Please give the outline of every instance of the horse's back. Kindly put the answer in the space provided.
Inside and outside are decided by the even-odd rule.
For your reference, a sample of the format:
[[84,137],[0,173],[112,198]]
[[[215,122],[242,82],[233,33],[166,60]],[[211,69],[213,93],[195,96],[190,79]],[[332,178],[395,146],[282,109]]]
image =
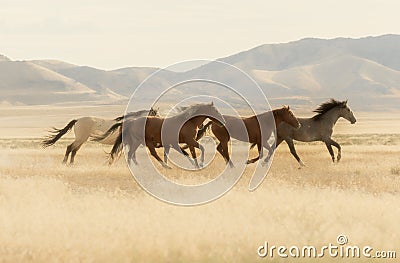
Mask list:
[[[224,119],[226,123],[225,125],[228,131],[230,137],[234,138],[241,141],[255,141],[258,136],[259,138],[260,131],[260,127],[257,120],[253,115],[253,117],[239,118],[235,116],[223,115]],[[225,134],[226,132],[225,128],[218,126],[221,133]]]
[[93,136],[97,136],[102,134],[108,130],[115,122],[116,121],[111,120],[93,117],[87,117],[89,116],[85,117],[82,117],[78,119],[74,127],[74,131],[75,133],[76,139],[81,140],[86,140],[90,137]]
[[307,142],[319,140],[319,124],[312,118],[297,118],[301,126],[298,130],[286,123],[281,123],[277,129],[278,136],[284,139],[288,138],[300,141]]

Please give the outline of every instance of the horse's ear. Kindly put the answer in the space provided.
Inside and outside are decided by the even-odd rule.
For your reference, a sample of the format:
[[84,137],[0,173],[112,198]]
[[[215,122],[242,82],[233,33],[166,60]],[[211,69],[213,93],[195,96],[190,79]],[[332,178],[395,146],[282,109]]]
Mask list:
[[347,105],[348,100],[346,100],[342,102],[343,106],[346,107]]
[[214,102],[212,101],[210,105],[213,106],[214,106]]

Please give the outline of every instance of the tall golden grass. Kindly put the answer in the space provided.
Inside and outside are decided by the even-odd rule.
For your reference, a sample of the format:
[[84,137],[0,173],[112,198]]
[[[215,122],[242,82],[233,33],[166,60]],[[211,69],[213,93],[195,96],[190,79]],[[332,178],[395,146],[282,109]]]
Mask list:
[[[260,187],[252,193],[247,190],[251,174],[247,172],[229,193],[212,203],[194,207],[181,207],[167,204],[148,195],[135,182],[122,159],[110,168],[105,163],[105,147],[89,143],[79,152],[74,167],[61,165],[66,139],[56,146],[45,150],[40,148],[34,139],[16,139],[0,140],[0,262],[255,262],[259,261],[286,262],[282,259],[258,258],[256,249],[266,241],[276,245],[313,245],[318,246],[336,242],[337,235],[346,234],[351,245],[370,245],[376,250],[397,250],[400,243],[400,227],[398,223],[400,216],[400,177],[397,172],[400,166],[398,135],[386,135],[394,140],[385,144],[372,136],[343,135],[338,141],[344,141],[342,163],[332,165],[328,152],[322,143],[296,145],[298,152],[308,167],[300,168],[283,143],[278,150],[268,176]],[[180,172],[174,169],[166,172],[169,177],[186,183],[210,180],[206,171],[195,174]],[[223,169],[224,163],[218,155],[209,169]],[[339,260],[326,257],[316,262],[336,262]],[[354,262],[371,262],[371,259],[361,259]],[[309,258],[295,262],[310,262]]]

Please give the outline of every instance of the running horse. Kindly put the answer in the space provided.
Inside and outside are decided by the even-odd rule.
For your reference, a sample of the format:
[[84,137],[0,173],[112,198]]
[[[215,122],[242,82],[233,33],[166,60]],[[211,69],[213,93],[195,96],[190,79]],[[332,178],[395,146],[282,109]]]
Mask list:
[[335,146],[338,150],[336,161],[339,162],[341,158],[341,146],[331,138],[333,132],[333,128],[339,118],[343,118],[347,120],[352,124],[356,123],[356,119],[353,113],[347,104],[347,101],[339,101],[331,98],[329,101],[322,103],[315,111],[316,115],[310,118],[298,118],[301,125],[300,129],[295,129],[289,125],[283,123],[277,126],[277,137],[276,146],[277,148],[282,141],[286,141],[292,154],[301,166],[305,166],[299,156],[298,156],[294,146],[293,140],[305,142],[320,141],[324,142],[332,159],[335,163],[335,155],[332,146]]
[[[185,143],[188,147],[194,160],[195,167],[198,168],[204,164],[204,147],[196,141],[196,136],[198,131],[198,127],[208,118],[212,119],[220,123],[224,123],[222,116],[216,108],[213,103],[208,104],[196,104],[189,107],[175,115],[167,118],[154,116],[144,117],[128,120],[124,122],[123,129],[116,140],[110,154],[111,163],[115,158],[122,146],[122,137],[124,134],[124,143],[130,146],[127,156],[128,161],[132,160],[137,166],[136,151],[141,144],[147,146],[152,156],[165,168],[170,168],[158,155],[155,148],[160,147],[164,147],[164,151],[168,152],[171,147],[177,151],[185,155],[178,144]],[[195,147],[201,150],[200,166],[196,158]]]
[[[71,144],[67,146],[66,152],[62,163],[67,163],[70,153],[71,155],[70,164],[74,163],[75,156],[77,152],[81,147],[90,137],[94,137],[105,132],[113,125],[127,119],[135,118],[148,115],[153,116],[157,115],[157,111],[152,108],[149,110],[143,110],[126,114],[127,115],[120,116],[114,119],[106,119],[91,117],[83,117],[76,119],[70,121],[65,127],[61,129],[53,128],[50,135],[42,141],[42,146],[46,147],[50,146],[54,144],[64,135],[74,127],[75,139]],[[116,137],[111,136],[106,139],[98,140],[99,143],[110,145],[114,144]]]
[[[240,117],[225,115],[223,117],[226,122],[225,127],[220,125],[213,120],[209,121],[199,132],[196,139],[200,139],[204,134],[207,128],[211,125],[211,129],[216,138],[218,139],[219,143],[216,150],[222,155],[226,162],[230,167],[234,167],[229,155],[228,148],[228,143],[231,137],[241,141],[249,142],[257,146],[259,156],[246,161],[247,164],[254,163],[263,157],[263,148],[266,148],[269,152],[268,156],[264,159],[263,165],[266,164],[269,159],[272,155],[273,151],[272,147],[269,145],[268,140],[274,131],[281,123],[286,123],[294,129],[298,129],[301,125],[290,109],[288,105],[281,108],[248,117]],[[247,136],[243,132],[239,132],[243,129],[243,123],[247,132]],[[276,125],[268,125],[274,123]]]

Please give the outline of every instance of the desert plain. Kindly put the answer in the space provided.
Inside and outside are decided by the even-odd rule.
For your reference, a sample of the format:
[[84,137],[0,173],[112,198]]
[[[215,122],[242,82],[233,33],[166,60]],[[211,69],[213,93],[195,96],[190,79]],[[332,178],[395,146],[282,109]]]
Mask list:
[[[261,258],[257,255],[257,248],[267,242],[272,245],[298,246],[311,245],[318,247],[336,242],[337,235],[344,234],[348,239],[348,245],[371,246],[376,251],[396,251],[399,258],[400,230],[400,112],[355,112],[357,123],[353,125],[344,120],[338,121],[333,138],[342,145],[342,161],[333,164],[323,142],[296,143],[296,150],[307,166],[301,169],[283,142],[276,151],[272,165],[260,187],[252,192],[247,191],[251,173],[251,167],[229,192],[217,200],[200,206],[184,207],[168,204],[149,195],[138,185],[128,170],[125,160],[121,158],[112,166],[107,165],[107,156],[110,146],[89,142],[79,151],[74,166],[68,166],[61,163],[66,147],[73,139],[73,131],[51,147],[44,149],[39,144],[51,126],[60,128],[75,118],[83,116],[113,118],[124,112],[122,107],[97,105],[84,107],[28,106],[2,107],[0,113],[0,262],[311,262],[309,258],[284,259],[277,256]],[[189,184],[210,181],[212,171],[224,169],[226,165],[218,154],[208,167],[198,172],[181,171],[177,169],[163,171],[170,179]],[[362,258],[346,259],[346,262],[383,262],[383,259]],[[338,258],[326,256],[314,262],[339,262]],[[296,111],[297,116],[312,116],[311,112]],[[145,158],[145,149],[138,158]]]

